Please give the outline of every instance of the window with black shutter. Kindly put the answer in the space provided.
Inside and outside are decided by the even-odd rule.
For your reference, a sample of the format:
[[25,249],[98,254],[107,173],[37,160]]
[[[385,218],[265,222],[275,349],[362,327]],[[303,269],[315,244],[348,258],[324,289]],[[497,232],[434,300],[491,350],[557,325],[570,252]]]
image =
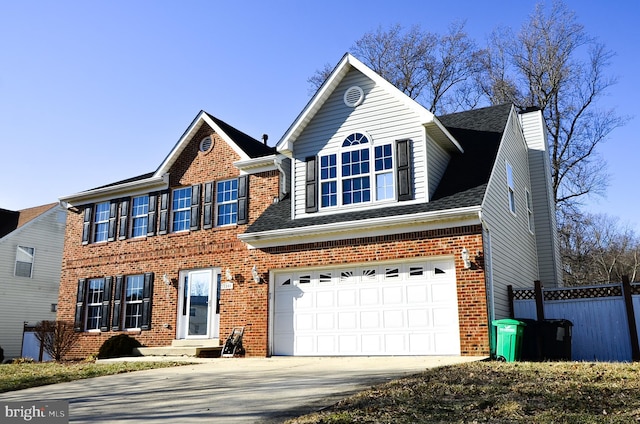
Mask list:
[[129,199],[122,199],[120,203],[119,226],[119,240],[127,239],[128,226],[129,204]]
[[406,139],[396,141],[397,161],[397,182],[398,200],[403,201],[408,200],[412,200],[413,196],[413,192],[411,182],[410,140]]
[[214,182],[208,182],[204,184],[203,214],[203,229],[209,229],[213,227],[213,204],[214,194],[213,192]]
[[112,284],[113,278],[109,276],[104,278],[104,292],[102,302],[102,306],[100,327],[100,331],[104,332],[109,330],[110,317],[111,305],[111,300]]
[[122,300],[123,298],[124,280],[124,276],[120,275],[116,276],[115,285],[115,289],[113,299],[113,311],[112,322],[111,327],[112,331],[118,331],[122,329],[122,324],[121,319],[123,311],[122,310],[124,304]]
[[142,315],[141,322],[142,320],[141,330],[151,330],[151,319],[152,301],[153,291],[154,273],[145,273],[144,276],[143,299],[142,300]]
[[82,240],[82,244],[85,245],[89,243],[91,230],[92,211],[93,209],[91,205],[84,207],[83,225]]
[[84,331],[84,323],[85,309],[86,299],[85,295],[86,283],[86,279],[83,278],[78,280],[77,293],[77,299],[75,312],[74,325],[74,331],[79,332]]
[[191,194],[190,217],[190,224],[189,228],[191,231],[200,230],[200,208],[201,192],[200,194],[201,184],[196,184],[191,187]]
[[154,193],[149,195],[148,216],[148,223],[147,236],[154,236],[156,231],[157,221],[157,194]]
[[160,204],[159,223],[158,234],[160,235],[168,233],[169,217],[169,191],[165,191],[160,194]]
[[317,212],[318,208],[318,200],[317,177],[316,164],[317,158],[314,156],[306,158],[306,168],[305,175],[306,173],[305,181],[306,179],[305,192],[305,212]]
[[238,178],[238,190],[237,199],[238,203],[237,216],[237,224],[247,224],[249,219],[248,214],[248,202],[249,198],[248,194],[249,190],[249,175],[243,175]]

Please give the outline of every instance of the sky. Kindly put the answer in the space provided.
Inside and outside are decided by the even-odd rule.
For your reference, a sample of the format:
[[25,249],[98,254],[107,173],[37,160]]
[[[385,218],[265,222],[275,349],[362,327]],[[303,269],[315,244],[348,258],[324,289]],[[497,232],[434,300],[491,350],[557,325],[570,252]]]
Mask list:
[[[0,0],[0,208],[15,210],[56,202],[57,198],[156,170],[201,109],[259,140],[266,133],[274,146],[313,95],[307,79],[327,64],[335,65],[363,34],[396,24],[406,27],[418,25],[424,30],[443,34],[451,23],[464,20],[466,32],[482,46],[491,31],[501,25],[517,31],[534,10],[534,1],[497,0],[444,2],[395,0],[251,1],[151,0],[69,1]],[[617,0],[604,7],[600,0],[566,0],[587,32],[616,53],[608,71],[619,80],[600,104],[630,118],[625,126],[614,131],[599,149],[610,177],[606,197],[589,201],[584,208],[589,212],[607,214],[640,232],[640,195],[638,181],[640,114],[634,97],[640,93],[640,51],[639,0]]]

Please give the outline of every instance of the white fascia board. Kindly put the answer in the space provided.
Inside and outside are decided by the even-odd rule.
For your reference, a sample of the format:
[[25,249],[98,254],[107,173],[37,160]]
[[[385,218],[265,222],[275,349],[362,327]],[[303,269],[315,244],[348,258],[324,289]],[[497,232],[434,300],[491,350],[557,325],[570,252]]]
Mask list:
[[309,101],[281,138],[276,145],[276,150],[280,153],[292,158],[293,147],[293,143],[322,106],[349,70],[349,58],[353,56],[346,53],[334,69],[332,73]]
[[233,162],[233,165],[237,168],[244,174],[255,174],[263,172],[266,172],[278,169],[276,163],[276,154],[267,156]]
[[207,114],[203,111],[200,112],[185,131],[171,151],[167,156],[159,167],[155,172],[155,176],[163,175],[168,172],[170,168],[186,146],[186,140],[189,140],[200,128],[203,122],[203,117]]
[[251,158],[241,149],[235,143],[209,116],[205,111],[201,111],[183,134],[172,150],[160,166],[155,173],[156,176],[165,174],[169,171],[171,167],[186,147],[191,139],[201,127],[203,123],[207,123],[216,133],[220,135],[223,140],[240,156],[241,160],[247,160]]
[[404,232],[411,232],[480,224],[480,206],[473,207],[427,212],[416,214],[375,218],[365,220],[336,223],[268,231],[257,233],[239,234],[238,238],[247,244],[249,248],[259,248],[272,247],[296,244],[332,241],[350,238],[367,237],[396,234]]
[[155,191],[167,189],[169,184],[169,174],[165,174],[161,176],[153,176],[146,179],[105,187],[78,193],[71,195],[60,197],[59,201],[67,205],[67,209],[84,204],[101,202],[124,196],[133,196],[140,195]]
[[222,137],[233,150],[240,156],[241,160],[247,160],[251,158],[239,147],[237,145],[217,124],[210,118],[208,114],[204,113],[203,120]]

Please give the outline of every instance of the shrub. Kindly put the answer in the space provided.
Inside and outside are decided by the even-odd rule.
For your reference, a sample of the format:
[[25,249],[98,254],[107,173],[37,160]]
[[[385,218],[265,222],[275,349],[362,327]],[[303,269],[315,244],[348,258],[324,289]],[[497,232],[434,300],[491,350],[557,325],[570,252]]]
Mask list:
[[134,348],[140,347],[141,343],[137,340],[125,334],[119,334],[121,335],[112,336],[103,343],[99,350],[97,357],[101,359],[106,358],[111,358],[125,356],[131,356]]
[[35,335],[41,344],[42,348],[56,361],[60,361],[74,346],[80,334],[75,332],[73,322],[61,321],[49,321],[45,320],[38,323],[35,328]]

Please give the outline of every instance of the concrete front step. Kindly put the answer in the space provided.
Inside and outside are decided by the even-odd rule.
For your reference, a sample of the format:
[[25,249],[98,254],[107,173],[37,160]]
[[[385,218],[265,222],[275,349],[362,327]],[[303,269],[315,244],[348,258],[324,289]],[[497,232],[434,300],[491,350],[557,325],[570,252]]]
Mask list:
[[204,357],[218,357],[221,355],[222,347],[220,344],[219,339],[209,339],[205,340],[175,340],[172,342],[172,346],[152,347],[142,347],[134,349],[134,354],[141,356],[181,356]]

